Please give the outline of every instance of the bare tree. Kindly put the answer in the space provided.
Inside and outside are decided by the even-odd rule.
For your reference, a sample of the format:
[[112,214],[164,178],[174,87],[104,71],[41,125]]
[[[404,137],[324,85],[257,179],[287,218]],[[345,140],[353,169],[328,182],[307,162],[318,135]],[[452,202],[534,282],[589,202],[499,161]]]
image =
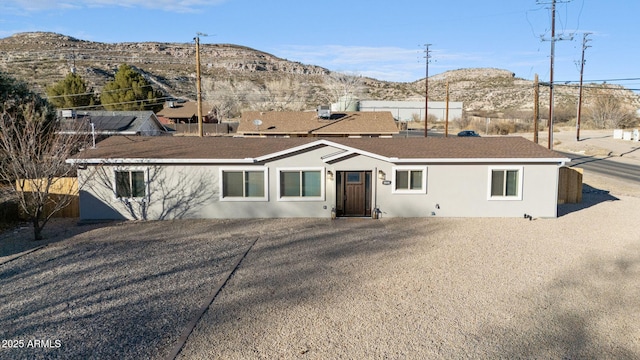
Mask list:
[[276,79],[264,80],[261,84],[248,81],[233,82],[229,81],[223,82],[204,81],[203,90],[206,100],[213,105],[213,110],[219,119],[227,118],[239,115],[243,109],[248,108],[259,111],[283,111],[287,110],[294,111],[303,110],[309,97],[309,87],[298,81],[292,76],[283,76]]
[[330,95],[330,101],[339,103],[341,108],[340,110],[345,110],[355,105],[356,100],[362,93],[364,88],[364,84],[361,76],[341,73],[331,73],[328,79],[328,88]]
[[256,84],[248,93],[248,101],[253,110],[262,111],[286,111],[284,110],[296,111],[303,110],[306,105],[306,100],[308,97],[308,86],[295,80],[293,76],[290,75],[271,80],[266,80],[262,85]]
[[604,88],[597,91],[593,99],[588,106],[586,110],[587,118],[595,127],[600,129],[611,128],[625,128],[631,125],[635,120],[635,115],[633,110],[626,108],[621,99],[615,93],[613,89],[608,88]]
[[60,185],[62,178],[75,176],[75,169],[64,161],[88,142],[79,130],[66,135],[57,133],[58,123],[49,119],[49,115],[43,107],[35,101],[19,104],[3,104],[0,116],[0,153],[2,161],[0,165],[0,180],[16,184],[13,190],[18,199],[21,210],[33,225],[34,240],[42,240],[42,230],[53,215],[69,205],[76,195],[68,190],[66,194],[58,194],[51,196],[52,189]]
[[223,81],[214,82],[213,79],[208,78],[203,80],[203,91],[205,100],[212,105],[215,116],[218,120],[221,120],[231,118],[240,114],[244,97],[242,93],[245,86],[243,83],[235,85],[230,81],[221,82]]
[[[187,217],[215,197],[217,193],[209,181],[208,177],[195,171],[178,170],[154,165],[147,167],[146,192],[145,196],[138,198],[124,198],[120,197],[114,184],[114,167],[104,164],[95,167],[87,177],[87,188],[92,190],[93,195],[105,203],[113,206],[118,211],[126,213],[131,220],[152,220],[181,219]],[[179,184],[171,183],[171,179],[181,179]]]

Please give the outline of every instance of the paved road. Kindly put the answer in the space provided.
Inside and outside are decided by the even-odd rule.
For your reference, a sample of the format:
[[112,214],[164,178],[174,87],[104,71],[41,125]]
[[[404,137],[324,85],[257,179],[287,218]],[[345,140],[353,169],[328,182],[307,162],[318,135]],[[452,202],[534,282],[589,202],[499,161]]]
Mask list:
[[628,160],[621,157],[615,156],[602,157],[588,156],[564,152],[559,152],[573,160],[569,165],[571,167],[575,167],[599,174],[617,178],[622,180],[640,183],[640,162],[632,160]]
[[[401,130],[399,135],[396,136],[400,137],[424,137],[424,130],[420,129],[416,129],[412,130]],[[444,131],[442,130],[429,130],[428,133],[428,137],[443,137],[444,135]],[[456,136],[457,132],[453,132],[449,131],[449,136]]]
[[[562,141],[564,146],[575,147],[577,151],[581,148],[577,144],[585,146],[594,146],[603,149],[605,155],[609,150],[612,154],[608,156],[589,156],[577,153],[568,152],[557,149],[556,151],[573,160],[567,166],[581,168],[588,172],[609,177],[628,182],[633,182],[640,185],[640,147],[639,143],[613,139],[610,130],[604,131],[585,131],[581,143],[575,143],[574,133],[571,131],[555,134],[556,138]],[[424,130],[419,130],[406,130],[400,131],[399,137],[424,137]],[[444,130],[429,130],[428,137],[444,137]],[[450,131],[449,136],[456,136],[457,131]],[[541,139],[538,144],[546,144],[546,139]],[[513,134],[518,135],[522,136],[522,134]]]

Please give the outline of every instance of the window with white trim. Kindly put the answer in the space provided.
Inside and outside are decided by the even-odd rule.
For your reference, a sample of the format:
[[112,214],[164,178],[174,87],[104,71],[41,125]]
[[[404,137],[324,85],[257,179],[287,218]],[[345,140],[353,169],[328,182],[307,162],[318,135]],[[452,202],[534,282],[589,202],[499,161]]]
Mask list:
[[115,179],[114,190],[117,198],[122,199],[143,198],[147,198],[147,187],[144,170],[115,170]]
[[261,167],[256,169],[246,168],[224,168],[220,169],[220,178],[221,200],[242,201],[267,201],[267,189],[266,168]]
[[393,193],[407,193],[411,194],[422,193],[426,193],[426,185],[427,171],[426,167],[393,167]]
[[491,167],[489,170],[489,199],[518,200],[522,199],[522,167]]
[[287,169],[277,169],[278,173],[278,199],[294,201],[299,200],[303,201],[316,200],[322,200],[324,197],[324,172],[322,168],[291,168]]

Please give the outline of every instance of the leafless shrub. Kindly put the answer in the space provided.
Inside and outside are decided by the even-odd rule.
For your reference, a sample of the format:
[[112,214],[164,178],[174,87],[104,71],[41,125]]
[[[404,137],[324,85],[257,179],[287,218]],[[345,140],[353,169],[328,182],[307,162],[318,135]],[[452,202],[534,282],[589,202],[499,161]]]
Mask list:
[[[196,171],[176,170],[169,167],[155,166],[146,166],[146,193],[144,197],[131,199],[119,197],[114,183],[115,179],[114,172],[117,168],[104,164],[92,168],[87,176],[88,189],[95,196],[104,203],[114,207],[119,212],[127,214],[128,218],[135,220],[158,220],[187,218],[193,213],[213,198],[218,195],[207,176],[201,174]],[[172,183],[174,179],[181,179],[179,185]]]
[[635,111],[625,106],[620,98],[612,90],[605,87],[597,91],[596,95],[585,110],[586,119],[585,123],[592,126],[597,129],[614,128],[626,128],[632,126],[636,121]]
[[42,230],[53,215],[66,207],[77,195],[68,188],[66,193],[61,193],[51,196],[52,189],[60,186],[63,178],[75,176],[75,169],[64,161],[88,143],[87,137],[80,128],[65,134],[58,134],[59,124],[48,119],[49,115],[33,102],[10,106],[3,106],[0,116],[0,158],[2,162],[0,169],[0,180],[16,184],[11,189],[15,191],[21,211],[33,225],[34,240],[42,240]]
[[489,127],[489,132],[493,134],[503,135],[507,135],[516,131],[516,126],[514,122],[510,121],[500,120],[501,121],[496,121],[491,123]]

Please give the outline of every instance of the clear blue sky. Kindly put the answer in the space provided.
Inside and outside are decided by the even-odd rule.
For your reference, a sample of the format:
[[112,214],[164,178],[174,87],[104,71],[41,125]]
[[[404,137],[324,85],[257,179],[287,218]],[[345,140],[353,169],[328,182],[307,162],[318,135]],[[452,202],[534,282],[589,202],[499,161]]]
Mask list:
[[[425,77],[424,44],[431,43],[430,76],[449,70],[474,67],[489,67],[510,70],[518,77],[532,80],[536,72],[542,81],[548,81],[550,72],[550,42],[541,40],[551,38],[551,0],[452,0],[440,1],[406,0],[387,1],[373,0],[120,0],[0,0],[0,38],[20,32],[50,31],[86,40],[111,43],[148,41],[192,43],[197,32],[208,33],[209,37],[201,37],[201,43],[226,43],[246,46],[294,61],[322,66],[334,71],[353,73],[388,81],[414,81]],[[640,14],[640,1],[636,0],[558,0],[556,16],[556,36],[575,39],[556,42],[554,79],[558,81],[578,81],[583,32],[591,32],[589,46],[586,52],[585,80],[608,80],[640,77],[639,57],[640,45],[640,32],[637,28]],[[640,88],[640,81],[618,82],[630,88]]]

